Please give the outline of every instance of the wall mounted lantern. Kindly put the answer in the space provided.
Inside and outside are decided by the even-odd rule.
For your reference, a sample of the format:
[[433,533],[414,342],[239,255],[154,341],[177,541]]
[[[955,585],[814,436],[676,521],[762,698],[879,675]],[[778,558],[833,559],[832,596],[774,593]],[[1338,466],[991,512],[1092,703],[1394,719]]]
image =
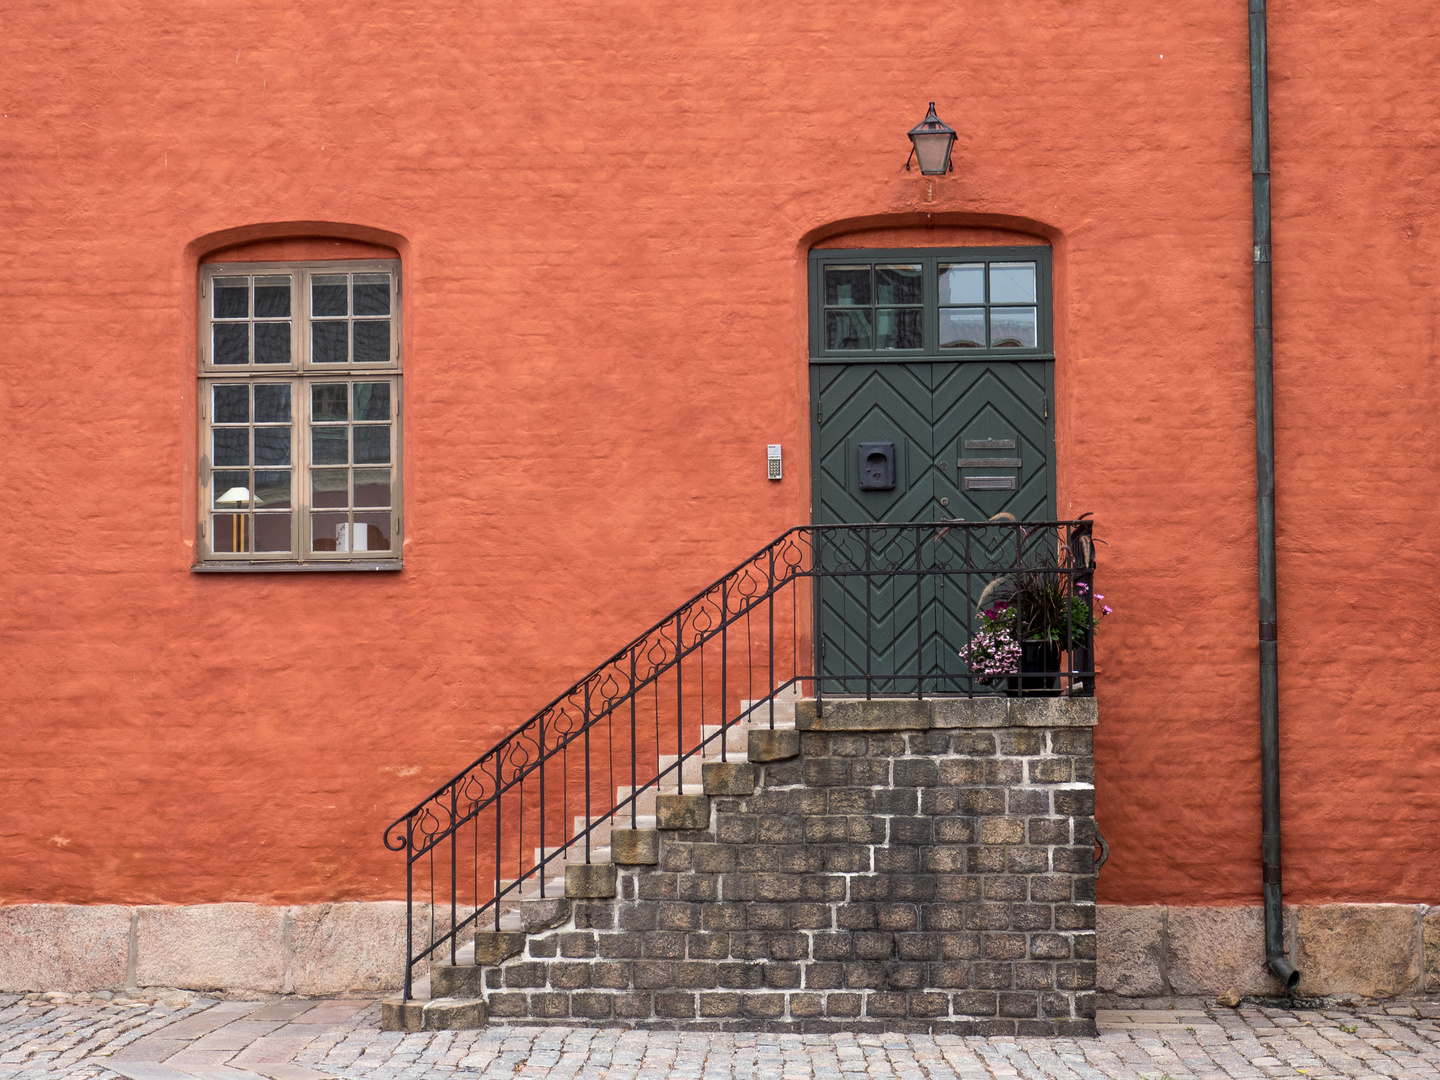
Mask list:
[[951,159],[951,149],[956,136],[955,130],[939,119],[935,111],[935,104],[931,102],[926,116],[920,123],[909,131],[908,135],[913,144],[911,154],[906,163],[906,171],[910,170],[910,160],[917,157],[922,175],[942,175],[953,170]]

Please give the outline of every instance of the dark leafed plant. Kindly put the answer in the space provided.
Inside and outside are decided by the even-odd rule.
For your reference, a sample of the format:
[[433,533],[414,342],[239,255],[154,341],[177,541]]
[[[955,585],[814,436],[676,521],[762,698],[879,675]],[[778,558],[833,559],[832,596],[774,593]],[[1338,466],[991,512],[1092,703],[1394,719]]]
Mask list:
[[[984,630],[1007,630],[1010,636],[1022,641],[1044,641],[1056,643],[1064,650],[1085,646],[1094,628],[1112,609],[1103,605],[1097,614],[1092,609],[1088,587],[1083,581],[1075,583],[1072,592],[1070,575],[1052,570],[1024,570],[992,581],[981,597],[979,607]],[[1105,597],[1096,595],[1095,600],[1103,601]]]

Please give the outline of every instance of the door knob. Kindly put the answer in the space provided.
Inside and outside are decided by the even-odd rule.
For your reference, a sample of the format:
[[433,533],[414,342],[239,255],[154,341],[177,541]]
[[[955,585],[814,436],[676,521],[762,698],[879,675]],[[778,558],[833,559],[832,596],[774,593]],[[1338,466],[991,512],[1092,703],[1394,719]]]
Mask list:
[[943,497],[939,500],[942,507],[948,507],[948,498]]

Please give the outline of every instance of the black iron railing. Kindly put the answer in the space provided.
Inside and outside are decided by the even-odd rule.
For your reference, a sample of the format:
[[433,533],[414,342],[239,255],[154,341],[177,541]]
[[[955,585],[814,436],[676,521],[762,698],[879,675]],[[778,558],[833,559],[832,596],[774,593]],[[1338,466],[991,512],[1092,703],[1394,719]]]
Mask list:
[[590,861],[596,829],[639,826],[642,798],[663,789],[685,792],[687,759],[728,757],[726,729],[742,721],[774,724],[777,699],[785,695],[834,696],[966,696],[1008,694],[1093,694],[1095,678],[1090,585],[1095,563],[1090,521],[1069,522],[812,525],[789,530],[620,650],[386,829],[385,844],[407,855],[407,945],[405,995],[411,997],[416,966],[446,955],[454,963],[462,931],[494,924],[523,897],[558,895],[545,878],[567,862]]

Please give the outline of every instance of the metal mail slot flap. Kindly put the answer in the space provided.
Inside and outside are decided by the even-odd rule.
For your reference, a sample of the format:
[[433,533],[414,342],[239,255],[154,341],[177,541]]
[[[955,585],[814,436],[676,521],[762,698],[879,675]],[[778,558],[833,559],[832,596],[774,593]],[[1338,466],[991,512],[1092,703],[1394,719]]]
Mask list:
[[1015,439],[965,439],[962,447],[967,450],[1015,450],[1017,445]]
[[1017,469],[1021,467],[1021,460],[1017,458],[975,458],[967,459],[961,458],[957,464],[961,468],[1012,468]]
[[964,478],[963,486],[964,490],[1016,490],[1015,477],[970,477]]

